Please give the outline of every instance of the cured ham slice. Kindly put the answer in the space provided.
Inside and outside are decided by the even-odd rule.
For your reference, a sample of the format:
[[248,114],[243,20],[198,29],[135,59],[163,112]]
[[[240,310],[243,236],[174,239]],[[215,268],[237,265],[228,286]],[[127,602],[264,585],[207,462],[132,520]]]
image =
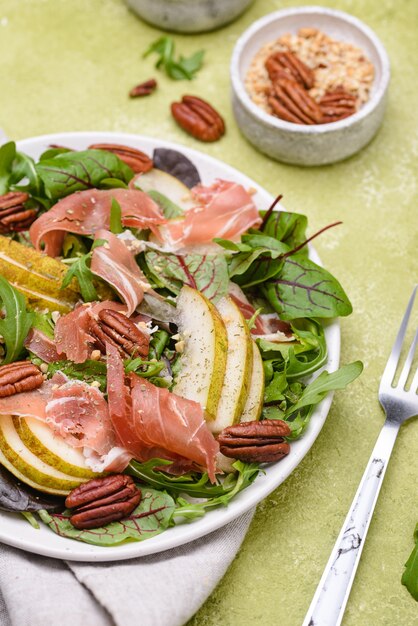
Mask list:
[[232,182],[219,180],[209,187],[198,185],[192,189],[193,196],[200,205],[187,211],[184,218],[170,220],[160,228],[161,237],[166,244],[175,249],[191,245],[204,244],[212,241],[216,237],[235,240],[250,228],[259,225],[261,221],[258,211],[250,195],[242,186]]
[[218,444],[209,430],[204,419],[203,410],[199,403],[180,397],[164,388],[156,387],[146,380],[131,373],[132,409],[136,432],[140,439],[150,445],[159,445],[206,468],[211,481],[215,482],[215,458],[219,450]]
[[52,395],[52,388],[66,380],[62,375],[57,374],[50,380],[46,381],[37,389],[30,391],[20,393],[0,399],[0,415],[12,415],[33,417],[45,421],[46,419],[46,406]]
[[60,359],[66,358],[76,363],[82,363],[88,359],[92,350],[93,337],[89,334],[89,330],[91,319],[103,309],[110,309],[122,312],[126,311],[125,305],[111,301],[104,301],[99,303],[81,305],[69,313],[59,318],[56,324],[54,337],[56,349]]
[[55,341],[50,338],[37,328],[32,328],[29,332],[25,340],[24,345],[29,351],[47,363],[52,363],[58,361],[63,358],[63,355],[59,356],[56,348]]
[[108,375],[108,396],[111,419],[116,432],[119,444],[131,452],[133,457],[141,461],[156,457],[174,459],[181,457],[206,468],[211,480],[215,481],[215,457],[219,450],[219,446],[205,423],[202,407],[196,402],[181,398],[164,388],[160,388],[132,373],[125,379],[123,364],[117,350],[107,343]]
[[127,315],[130,316],[143,299],[144,292],[150,290],[151,287],[135,260],[134,256],[129,250],[123,241],[113,234],[103,229],[96,232],[95,238],[107,240],[107,244],[95,248],[92,255],[91,268],[92,272],[106,281],[111,285],[126,304],[127,308]]
[[87,447],[102,455],[108,453],[115,444],[115,439],[111,419],[110,421],[108,406],[100,390],[82,381],[71,380],[52,389],[51,396],[45,407],[46,424],[53,430],[55,434],[61,436],[71,447]]
[[124,226],[140,229],[150,229],[158,235],[157,226],[166,222],[155,202],[144,193],[138,190],[124,189],[100,190],[94,189],[77,192],[61,200],[48,211],[41,215],[31,226],[29,231],[32,244],[40,251],[42,242],[45,244],[45,253],[54,257],[60,254],[66,231],[86,236],[95,234],[98,229],[109,229],[111,203],[114,198],[121,206],[122,222]]

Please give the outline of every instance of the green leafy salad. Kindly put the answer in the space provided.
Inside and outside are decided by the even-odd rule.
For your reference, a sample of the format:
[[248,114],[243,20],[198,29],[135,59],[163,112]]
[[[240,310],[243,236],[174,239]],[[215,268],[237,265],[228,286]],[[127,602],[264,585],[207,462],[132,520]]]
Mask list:
[[[0,509],[23,514],[35,528],[43,523],[60,536],[104,547],[152,537],[177,524],[193,521],[215,507],[225,507],[240,492],[253,484],[260,472],[274,471],[271,466],[292,453],[293,441],[303,436],[318,404],[332,391],[344,388],[361,373],[362,363],[353,362],[331,373],[326,370],[328,356],[323,321],[351,314],[351,303],[337,279],[309,257],[306,216],[271,206],[257,206],[251,192],[232,180],[201,181],[198,169],[183,153],[162,147],[147,155],[129,146],[129,160],[123,145],[102,144],[79,151],[62,146],[47,146],[37,162],[16,150],[13,141],[0,148],[0,335]],[[166,61],[173,56],[161,43],[153,49]]]

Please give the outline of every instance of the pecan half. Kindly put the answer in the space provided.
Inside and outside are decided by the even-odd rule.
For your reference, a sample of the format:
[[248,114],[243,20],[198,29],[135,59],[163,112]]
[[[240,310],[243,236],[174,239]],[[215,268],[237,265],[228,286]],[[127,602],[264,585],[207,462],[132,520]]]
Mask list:
[[10,192],[0,196],[0,233],[4,234],[5,233],[17,232],[27,230],[32,223],[36,218],[37,214],[37,210],[33,208],[27,208],[23,205],[29,198],[29,194],[22,192]]
[[132,98],[138,97],[142,97],[150,95],[154,92],[157,86],[157,83],[155,79],[151,79],[149,80],[137,85],[130,90],[129,95]]
[[281,420],[262,420],[260,421],[243,422],[236,425],[225,428],[218,437],[221,453],[228,457],[234,458],[246,462],[256,462],[267,463],[277,461],[289,453],[290,445],[283,438],[289,435],[291,431],[287,423]]
[[153,161],[146,154],[139,150],[131,147],[117,144],[97,143],[89,146],[89,149],[103,150],[115,154],[124,162],[136,173],[144,173],[153,168]]
[[26,391],[31,391],[41,386],[44,380],[42,373],[37,366],[28,361],[20,361],[0,367],[0,398],[11,396],[18,393]]
[[88,529],[101,527],[127,517],[134,510],[141,500],[141,493],[130,476],[119,474],[90,480],[73,489],[65,500],[66,507],[73,510],[70,521],[76,529]]
[[277,52],[268,57],[265,63],[266,68],[270,78],[274,83],[277,78],[289,78],[293,79],[307,89],[312,88],[315,80],[313,71],[295,55],[289,51]]
[[171,111],[174,118],[179,125],[188,133],[197,139],[204,142],[213,142],[218,140],[225,134],[225,124],[223,119],[217,111],[207,102],[195,96],[184,95],[181,102],[175,102],[171,104]]
[[357,109],[357,97],[341,89],[336,90],[331,92],[327,92],[321,99],[319,103],[323,117],[322,123],[328,123],[340,120],[346,117],[353,115]]
[[135,325],[133,321],[121,313],[110,309],[103,309],[98,314],[97,320],[93,318],[89,330],[90,335],[94,338],[96,347],[105,355],[105,344],[108,342],[117,348],[124,358],[134,356],[146,356],[149,351],[149,335],[143,332]]
[[286,78],[278,77],[273,85],[273,90],[269,102],[277,116],[288,121],[295,123],[312,125],[321,123],[322,119],[322,113],[320,107],[304,88],[299,85],[296,81]]

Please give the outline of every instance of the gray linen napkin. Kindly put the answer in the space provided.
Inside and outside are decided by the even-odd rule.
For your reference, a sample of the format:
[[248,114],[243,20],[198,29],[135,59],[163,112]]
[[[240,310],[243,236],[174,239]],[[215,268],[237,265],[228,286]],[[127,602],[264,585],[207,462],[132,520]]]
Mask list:
[[0,545],[0,626],[79,626],[138,626],[181,626],[190,619],[208,597],[227,570],[242,542],[250,524],[254,511],[250,511],[219,530],[193,542],[162,553],[126,561],[100,564],[66,562],[30,554],[5,545]]

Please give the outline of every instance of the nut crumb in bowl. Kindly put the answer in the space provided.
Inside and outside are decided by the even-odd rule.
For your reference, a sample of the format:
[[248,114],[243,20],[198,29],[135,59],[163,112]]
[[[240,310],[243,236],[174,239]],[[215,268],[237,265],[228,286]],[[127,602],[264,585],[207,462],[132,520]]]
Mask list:
[[368,101],[374,77],[374,67],[362,49],[350,43],[337,40],[315,28],[306,27],[298,29],[297,34],[287,33],[261,47],[252,60],[245,79],[245,87],[253,102],[267,113],[281,117],[271,100],[272,74],[268,69],[269,61],[283,53],[288,54],[308,71],[313,74],[313,85],[304,85],[310,97],[329,111],[329,96],[343,96],[347,105],[347,98],[351,103],[340,115],[332,116],[325,114],[321,123],[331,122],[356,112]]

